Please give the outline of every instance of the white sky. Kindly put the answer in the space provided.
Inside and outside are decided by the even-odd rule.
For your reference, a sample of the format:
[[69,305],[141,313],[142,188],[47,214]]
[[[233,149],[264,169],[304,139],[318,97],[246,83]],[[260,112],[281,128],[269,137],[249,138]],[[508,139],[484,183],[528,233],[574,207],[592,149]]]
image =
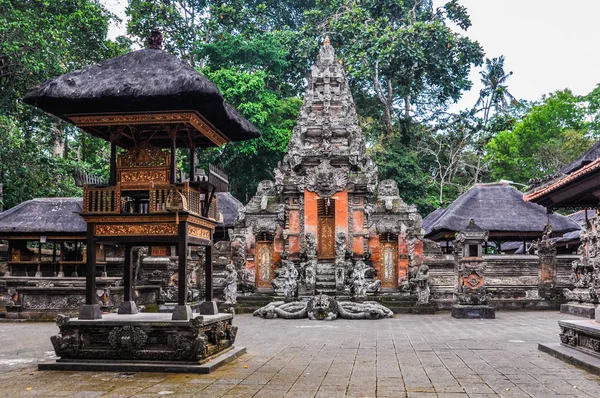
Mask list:
[[[473,25],[466,33],[469,37],[480,42],[489,58],[505,55],[505,70],[515,72],[508,80],[508,89],[517,99],[537,100],[544,94],[560,89],[569,88],[576,94],[588,94],[600,81],[600,54],[597,43],[600,38],[600,24],[598,20],[600,13],[600,0],[460,0],[461,4],[467,7]],[[480,78],[479,69],[472,71],[471,79],[475,84],[471,92],[465,92],[457,108],[471,107],[476,101],[481,87],[479,83]],[[124,11],[128,0],[101,0],[107,8],[125,20]],[[108,36],[112,38],[125,33],[125,21],[119,26],[111,26]],[[443,4],[448,0],[435,0],[436,7]]]

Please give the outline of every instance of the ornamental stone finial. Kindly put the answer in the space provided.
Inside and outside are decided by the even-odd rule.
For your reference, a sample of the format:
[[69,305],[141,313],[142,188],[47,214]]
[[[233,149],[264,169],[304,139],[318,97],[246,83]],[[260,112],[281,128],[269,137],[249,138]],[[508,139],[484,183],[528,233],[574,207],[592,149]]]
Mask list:
[[330,45],[330,40],[328,35],[326,35],[324,40],[323,45]]
[[148,39],[148,48],[153,49],[162,50],[163,48],[163,38],[162,34],[158,28],[153,28],[151,32],[150,36]]

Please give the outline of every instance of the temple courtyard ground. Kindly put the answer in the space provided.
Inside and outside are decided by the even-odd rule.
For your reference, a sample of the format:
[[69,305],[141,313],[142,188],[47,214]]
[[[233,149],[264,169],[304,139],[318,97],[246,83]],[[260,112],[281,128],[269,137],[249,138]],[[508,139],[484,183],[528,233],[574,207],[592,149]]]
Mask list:
[[237,315],[234,321],[240,328],[236,345],[247,346],[247,354],[209,375],[37,371],[37,363],[54,359],[49,337],[58,330],[52,323],[0,323],[0,397],[38,396],[113,397],[347,397],[553,397],[561,396],[600,397],[600,378],[536,350],[538,342],[558,342],[558,319],[576,319],[554,312],[498,312],[495,320],[453,320],[448,313],[433,315],[398,315],[393,319],[370,321],[337,320],[332,322],[321,322],[305,320],[265,320],[246,315]]

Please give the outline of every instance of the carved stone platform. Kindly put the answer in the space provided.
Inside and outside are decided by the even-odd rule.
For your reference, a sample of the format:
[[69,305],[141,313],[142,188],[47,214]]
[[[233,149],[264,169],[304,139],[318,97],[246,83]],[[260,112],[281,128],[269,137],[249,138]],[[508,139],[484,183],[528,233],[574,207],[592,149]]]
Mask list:
[[454,305],[452,308],[452,317],[460,319],[495,319],[495,308],[491,306],[485,305]]
[[560,312],[572,315],[591,319],[595,319],[595,311],[597,306],[595,304],[577,303],[568,303],[566,304],[561,304],[560,308]]
[[[238,327],[232,325],[233,314],[199,315],[195,314],[190,320],[172,320],[169,313],[139,313],[131,315],[107,314],[101,319],[91,320],[70,319],[61,315],[57,318],[60,334],[50,337],[56,353],[60,358],[53,364],[39,364],[39,370],[60,369],[65,370],[74,368],[75,363],[81,364],[80,370],[93,370],[108,369],[109,364],[111,371],[127,371],[133,367],[141,371],[186,372],[204,373],[216,366],[200,367],[233,347]],[[238,349],[234,352],[239,356],[243,352]]]
[[538,349],[548,353],[564,361],[581,367],[595,374],[600,374],[600,323],[593,320],[573,320],[559,321],[559,325],[561,329],[560,338],[561,344],[539,344]]

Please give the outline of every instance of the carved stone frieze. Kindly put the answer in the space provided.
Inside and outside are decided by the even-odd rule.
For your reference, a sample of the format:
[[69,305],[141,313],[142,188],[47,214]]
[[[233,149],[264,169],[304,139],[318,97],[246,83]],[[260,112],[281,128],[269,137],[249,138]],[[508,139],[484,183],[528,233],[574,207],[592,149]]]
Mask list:
[[336,193],[345,189],[348,182],[348,178],[349,170],[344,167],[332,167],[328,159],[324,159],[318,166],[307,170],[306,183],[306,187],[309,191],[317,193],[322,197],[330,197]]

